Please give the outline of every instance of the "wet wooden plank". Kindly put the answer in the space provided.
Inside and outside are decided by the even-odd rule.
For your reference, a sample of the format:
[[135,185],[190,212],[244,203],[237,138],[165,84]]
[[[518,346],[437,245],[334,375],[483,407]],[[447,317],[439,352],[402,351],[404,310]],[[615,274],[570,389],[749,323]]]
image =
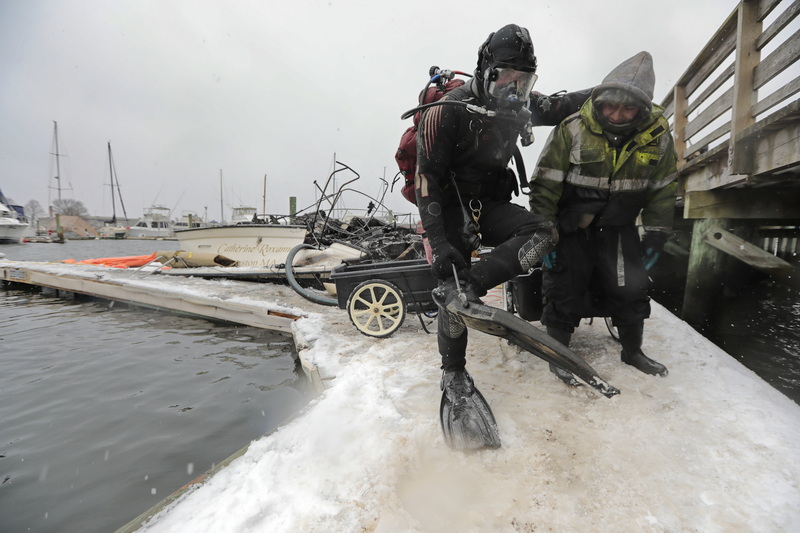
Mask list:
[[685,195],[684,216],[692,219],[711,218],[758,219],[768,220],[773,219],[785,220],[792,219],[800,220],[800,203],[798,203],[798,191],[794,189],[788,189],[782,192],[774,189],[762,190],[728,189],[730,190],[700,191],[690,191]]

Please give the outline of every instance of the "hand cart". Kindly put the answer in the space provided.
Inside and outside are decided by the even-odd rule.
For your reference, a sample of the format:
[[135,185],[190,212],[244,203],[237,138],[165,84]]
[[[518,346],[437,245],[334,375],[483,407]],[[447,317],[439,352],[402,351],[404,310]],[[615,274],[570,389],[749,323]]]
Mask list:
[[437,280],[433,275],[426,259],[388,261],[371,263],[349,264],[345,263],[332,269],[330,279],[335,282],[339,308],[347,310],[351,322],[362,334],[374,337],[388,337],[400,327],[405,319],[407,312],[426,313],[438,309],[431,297],[430,291],[437,286]]

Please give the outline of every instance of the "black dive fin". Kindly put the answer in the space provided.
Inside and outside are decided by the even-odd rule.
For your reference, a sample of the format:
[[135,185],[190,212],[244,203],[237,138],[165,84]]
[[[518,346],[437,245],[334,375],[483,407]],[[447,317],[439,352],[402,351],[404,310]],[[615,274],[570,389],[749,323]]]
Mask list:
[[448,396],[447,391],[443,392],[440,405],[440,418],[443,434],[446,442],[451,449],[462,451],[477,450],[487,448],[495,449],[501,446],[500,436],[494,416],[484,397],[473,383],[471,387],[471,394],[458,398],[454,403]]
[[467,326],[491,335],[502,337],[521,348],[562,369],[570,372],[609,398],[621,392],[603,380],[594,369],[574,352],[528,322],[504,310],[473,301],[468,301],[463,293],[455,293],[445,303],[446,310],[460,317]]

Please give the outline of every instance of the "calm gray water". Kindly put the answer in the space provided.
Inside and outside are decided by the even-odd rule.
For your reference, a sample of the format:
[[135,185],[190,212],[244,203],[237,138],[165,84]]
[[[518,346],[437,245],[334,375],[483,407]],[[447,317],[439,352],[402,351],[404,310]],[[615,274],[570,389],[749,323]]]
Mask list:
[[713,324],[707,334],[708,338],[795,402],[800,404],[800,298],[795,290],[767,280],[745,288],[738,295],[721,298]]
[[[176,316],[160,311],[45,296],[35,291],[5,288],[0,294],[0,336],[2,340],[0,384],[0,532],[111,532],[236,451],[271,430],[308,403],[308,385],[292,359],[293,339],[262,330]],[[175,242],[123,241],[72,241],[65,244],[33,244],[0,246],[7,258],[40,261],[144,254],[177,247]]]

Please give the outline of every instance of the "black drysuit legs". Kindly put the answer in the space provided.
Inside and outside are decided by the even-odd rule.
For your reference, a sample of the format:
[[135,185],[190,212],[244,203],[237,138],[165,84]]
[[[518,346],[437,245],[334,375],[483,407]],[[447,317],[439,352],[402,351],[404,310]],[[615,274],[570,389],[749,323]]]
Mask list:
[[[543,218],[518,205],[507,202],[486,201],[481,204],[480,215],[478,222],[483,244],[494,248],[469,268],[468,281],[473,285],[479,295],[484,295],[486,291],[527,271],[538,264],[546,253],[552,248],[553,243],[551,225]],[[444,370],[464,369],[466,362],[467,330],[459,318],[440,308],[438,323],[438,344]],[[444,210],[445,228],[448,240],[468,257],[469,253],[461,237],[461,229],[463,225],[463,216],[460,204],[453,204]]]
[[615,325],[637,327],[650,315],[649,278],[643,265],[641,245],[636,226],[591,227],[560,236],[556,249],[556,259],[552,269],[544,268],[542,286],[544,305],[541,321],[544,325],[571,332],[578,326],[582,318],[601,316],[611,317]]

